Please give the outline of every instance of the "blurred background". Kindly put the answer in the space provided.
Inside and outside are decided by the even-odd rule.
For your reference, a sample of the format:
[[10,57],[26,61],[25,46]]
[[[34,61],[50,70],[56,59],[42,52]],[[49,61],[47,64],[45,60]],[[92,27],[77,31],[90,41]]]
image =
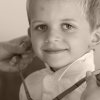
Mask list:
[[[26,0],[0,0],[0,42],[5,41],[7,41],[14,38],[24,35],[28,34],[27,33],[28,24],[26,10]],[[14,73],[0,72],[0,100],[19,100],[18,98],[20,85],[21,83],[22,82],[18,73]],[[23,71],[23,73],[24,77],[25,77],[32,72],[45,66],[43,64],[38,58],[35,58],[33,62],[29,66],[28,68]],[[100,69],[100,46],[99,44],[96,48],[95,53],[95,62],[97,70],[99,67]]]
[[[28,24],[26,10],[26,0],[0,0],[0,42],[5,41],[11,40],[11,39],[19,37],[25,35],[27,35],[27,32]],[[19,73],[1,72],[0,70],[0,100],[19,100],[19,92],[20,86],[22,82],[21,77],[20,79]],[[23,73],[24,77],[25,77],[32,72],[38,69],[40,69],[44,66],[41,61],[37,58],[35,58],[33,62],[28,66],[30,67],[27,67],[24,71],[23,69]]]
[[27,19],[26,8],[26,0],[0,0],[0,41],[4,41],[7,40],[23,35],[27,34],[28,23]]

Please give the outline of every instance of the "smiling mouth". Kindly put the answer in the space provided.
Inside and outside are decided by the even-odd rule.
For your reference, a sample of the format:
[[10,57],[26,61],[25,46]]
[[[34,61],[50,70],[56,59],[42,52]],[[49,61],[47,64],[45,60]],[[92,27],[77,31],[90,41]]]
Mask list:
[[59,50],[44,50],[45,53],[51,54],[55,54],[64,52],[68,49],[61,49]]

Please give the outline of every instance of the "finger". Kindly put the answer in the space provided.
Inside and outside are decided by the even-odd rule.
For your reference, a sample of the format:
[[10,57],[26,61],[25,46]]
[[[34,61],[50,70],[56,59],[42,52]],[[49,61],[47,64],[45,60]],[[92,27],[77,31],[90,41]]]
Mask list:
[[32,47],[31,44],[30,38],[27,36],[22,36],[24,37],[17,38],[13,40],[9,41],[9,43],[13,43],[14,45],[19,46],[25,49],[26,50],[31,47]]
[[13,43],[5,43],[2,45],[2,49],[6,51],[5,52],[9,54],[9,53],[12,54],[12,53],[15,54],[13,53],[21,54],[25,52],[29,49],[31,49],[31,43],[26,41],[25,42],[21,43],[23,44],[17,45]]
[[32,50],[32,45],[30,41],[23,41],[20,45],[20,47],[24,49],[25,51]]
[[23,49],[25,48],[21,48],[21,47],[16,45],[12,43],[5,43],[2,45],[2,49],[6,51],[4,52],[12,53],[16,53],[14,52],[19,53],[25,50]]
[[12,53],[16,51],[17,53],[18,49],[17,51],[16,46],[12,46],[11,44],[5,43],[1,43],[0,46],[0,60],[2,60],[10,57],[14,54]]
[[22,54],[25,50],[22,49],[13,45],[5,43],[6,44],[2,44],[2,47],[0,44],[0,59],[1,61],[7,59],[11,57],[15,54]]
[[7,72],[14,72],[18,71],[17,67],[12,66],[8,63],[4,62],[1,63],[0,61],[0,71]]
[[97,87],[96,79],[95,75],[91,72],[87,72],[86,74],[86,78],[87,88],[92,90]]
[[9,62],[11,66],[15,66],[20,63],[20,62],[22,58],[21,56],[14,56],[14,58],[13,56]]
[[[30,46],[31,42],[30,43],[30,38],[27,36],[21,36],[23,37],[19,37],[15,39],[8,41],[9,44],[13,44],[17,46],[20,46],[26,48],[28,47],[26,46]],[[23,45],[23,43],[24,43],[24,44]]]
[[10,60],[8,60],[0,62],[0,71],[7,72],[17,72],[19,67],[21,71],[22,70],[26,68],[29,64],[30,63],[31,63],[33,59],[31,58],[25,58],[21,59],[21,58],[16,59],[16,56],[15,56]]

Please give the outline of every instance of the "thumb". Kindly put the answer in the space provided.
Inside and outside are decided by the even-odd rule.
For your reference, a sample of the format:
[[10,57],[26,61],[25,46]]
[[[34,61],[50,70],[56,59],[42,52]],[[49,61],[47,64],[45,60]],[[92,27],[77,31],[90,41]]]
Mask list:
[[12,43],[6,43],[4,44],[3,45],[3,49],[7,51],[5,52],[14,53],[22,53],[24,50],[25,49],[21,47]]
[[2,45],[2,49],[6,51],[7,52],[12,53],[10,54],[14,53],[13,54],[15,53],[20,54],[25,52],[29,49],[31,49],[31,43],[26,41],[25,41],[19,45],[18,44],[7,42],[9,43],[3,43]]
[[32,47],[31,42],[29,38],[30,37],[24,36],[19,38],[18,38],[8,41],[4,43],[2,43],[2,48],[10,53],[16,53],[20,54],[26,52],[26,51],[31,49]]
[[91,72],[89,70],[86,74],[86,77],[87,89],[92,90],[95,88],[97,88],[97,84],[95,75]]

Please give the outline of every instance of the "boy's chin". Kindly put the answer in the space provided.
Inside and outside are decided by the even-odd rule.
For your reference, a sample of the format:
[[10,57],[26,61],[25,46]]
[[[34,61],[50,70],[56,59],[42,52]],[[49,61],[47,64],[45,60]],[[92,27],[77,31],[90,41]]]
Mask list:
[[60,64],[62,63],[58,64],[56,63],[50,64],[52,63],[47,63],[49,66],[56,70],[63,68],[69,65],[70,64]]

